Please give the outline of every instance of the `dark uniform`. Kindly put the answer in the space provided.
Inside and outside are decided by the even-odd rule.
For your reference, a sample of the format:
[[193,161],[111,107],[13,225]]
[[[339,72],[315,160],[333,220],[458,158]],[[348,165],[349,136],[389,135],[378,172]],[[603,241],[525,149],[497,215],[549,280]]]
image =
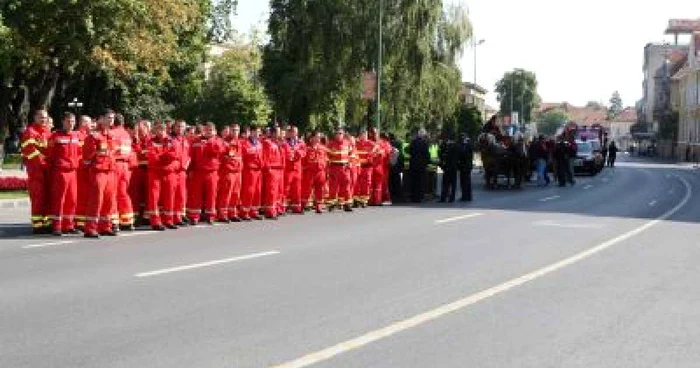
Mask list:
[[425,183],[428,165],[430,161],[429,143],[425,138],[419,137],[413,140],[409,148],[410,157],[409,166],[411,197],[412,201],[417,203],[422,201],[424,199]]
[[472,201],[472,186],[471,175],[473,167],[474,152],[468,137],[464,136],[460,145],[460,157],[459,164],[460,178],[461,196],[460,201]]
[[461,155],[461,146],[451,139],[448,139],[441,144],[439,148],[439,165],[443,172],[443,176],[441,194],[439,202],[445,202],[447,199],[450,203],[455,201],[456,191],[457,171],[460,165]]

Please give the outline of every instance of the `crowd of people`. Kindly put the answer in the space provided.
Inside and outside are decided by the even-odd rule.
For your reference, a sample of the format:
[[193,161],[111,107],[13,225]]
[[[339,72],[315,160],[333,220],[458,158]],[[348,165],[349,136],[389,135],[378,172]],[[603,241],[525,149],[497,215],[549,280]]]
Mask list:
[[336,210],[352,212],[353,208],[392,203],[389,191],[391,166],[399,152],[388,135],[378,133],[375,128],[360,131],[356,138],[337,126],[330,138],[315,130],[302,139],[296,126],[271,125],[262,132],[260,126],[242,127],[235,123],[218,130],[212,122],[190,126],[183,120],[156,122],[143,121],[127,123],[122,115],[107,109],[98,119],[66,113],[56,128],[45,109],[39,109],[21,139],[21,151],[27,170],[33,232],[39,234],[51,233],[58,236],[83,232],[85,237],[115,236],[120,231],[130,231],[143,221],[158,231],[206,222],[225,223],[277,218],[288,213],[301,214],[313,210],[317,213]]

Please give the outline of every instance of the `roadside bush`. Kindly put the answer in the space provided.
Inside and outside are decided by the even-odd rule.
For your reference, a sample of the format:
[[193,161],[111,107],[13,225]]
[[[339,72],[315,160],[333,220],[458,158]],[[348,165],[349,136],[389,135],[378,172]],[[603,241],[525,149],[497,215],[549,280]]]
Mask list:
[[13,177],[0,177],[0,191],[12,191],[27,190],[28,186],[27,178]]

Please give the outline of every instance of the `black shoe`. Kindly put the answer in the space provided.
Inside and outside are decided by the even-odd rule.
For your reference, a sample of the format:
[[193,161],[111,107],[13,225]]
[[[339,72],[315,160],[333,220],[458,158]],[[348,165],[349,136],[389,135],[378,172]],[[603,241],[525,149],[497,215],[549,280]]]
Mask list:
[[196,226],[198,225],[198,221],[193,221],[195,220],[191,221],[188,223],[192,226]]
[[450,199],[449,198],[448,203],[453,203],[456,201],[454,199]]
[[343,206],[345,212],[353,212],[353,207],[352,209],[351,205],[347,204],[345,206],[344,204],[344,208]]
[[447,202],[443,199],[441,199],[436,202],[438,203],[443,203]]
[[335,209],[335,205],[329,205],[327,208],[328,212],[333,212]]
[[233,223],[237,223],[242,221],[242,219],[238,217],[233,217],[228,220]]
[[98,239],[99,237],[100,236],[96,233],[85,233],[84,236],[86,238]]
[[117,236],[117,233],[113,231],[107,231],[99,233],[99,235],[103,236],[107,236],[112,237]]
[[120,230],[125,231],[131,231],[129,232],[135,231],[135,227],[132,223],[132,225],[124,225],[120,226]]
[[250,217],[254,220],[262,221],[263,219],[263,217],[258,215],[259,216],[256,216]]
[[166,225],[166,227],[167,229],[176,230],[178,229],[178,226],[173,224],[169,224],[171,225]]
[[179,222],[175,224],[178,227],[187,227],[188,225],[187,223],[183,222]]
[[214,221],[211,219],[209,219],[205,221],[207,225],[212,226],[214,225]]
[[64,234],[72,235],[76,235],[81,233],[82,232],[77,229],[70,229],[72,230],[65,231]]
[[219,223],[225,224],[229,224],[232,222],[228,219],[217,219],[216,222]]
[[253,220],[249,217],[243,217],[242,216],[241,221],[246,222],[250,222]]
[[267,216],[266,214],[265,219],[270,220],[278,220],[278,217],[276,216]]
[[53,231],[52,234],[54,236],[59,237],[63,236],[63,233],[61,231],[57,230],[55,231]]
[[470,198],[461,198],[460,201],[463,202],[470,202],[473,200]]
[[159,225],[157,226],[151,226],[152,230],[157,231],[165,231],[166,229],[163,225]]
[[121,230],[120,229],[119,225],[112,225],[112,232],[116,234],[117,233]]

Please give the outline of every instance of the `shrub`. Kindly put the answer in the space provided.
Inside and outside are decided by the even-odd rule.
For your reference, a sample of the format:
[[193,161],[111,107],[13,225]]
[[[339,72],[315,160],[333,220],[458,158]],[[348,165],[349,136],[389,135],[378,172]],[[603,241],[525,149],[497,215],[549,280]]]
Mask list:
[[0,191],[12,191],[27,190],[28,186],[28,182],[26,178],[14,177],[0,177]]

